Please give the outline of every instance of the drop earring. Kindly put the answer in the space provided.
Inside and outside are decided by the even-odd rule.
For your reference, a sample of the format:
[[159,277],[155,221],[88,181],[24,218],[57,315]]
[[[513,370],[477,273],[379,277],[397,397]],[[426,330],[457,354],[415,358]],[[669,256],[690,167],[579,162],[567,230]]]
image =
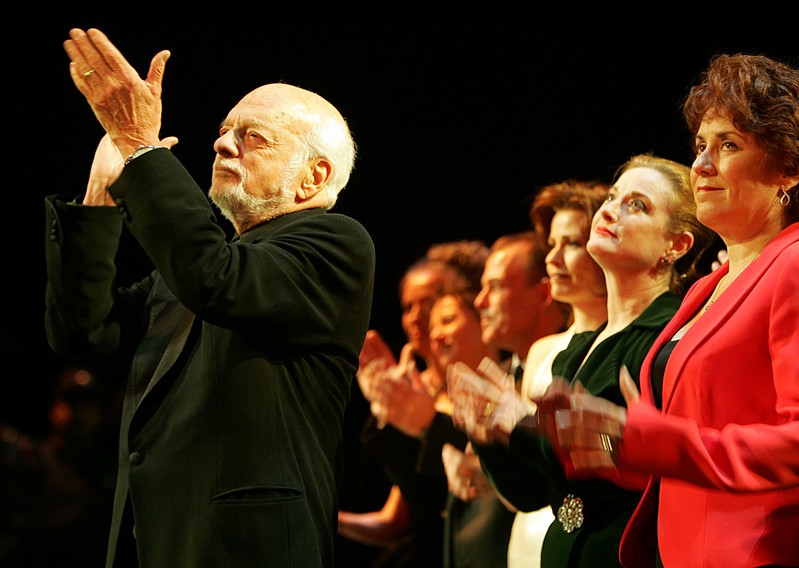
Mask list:
[[785,186],[781,186],[779,190],[783,193],[782,194],[779,200],[780,204],[784,207],[786,207],[790,204],[791,198],[790,194],[787,192]]

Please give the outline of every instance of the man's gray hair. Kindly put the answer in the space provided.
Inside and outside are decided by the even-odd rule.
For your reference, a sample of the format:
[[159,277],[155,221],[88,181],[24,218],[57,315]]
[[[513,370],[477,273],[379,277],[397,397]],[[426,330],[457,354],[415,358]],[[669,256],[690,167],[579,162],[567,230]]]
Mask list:
[[327,115],[323,114],[311,117],[303,140],[308,158],[325,158],[331,163],[332,173],[325,190],[328,200],[327,210],[335,205],[339,192],[346,186],[353,168],[356,154],[356,147],[346,122]]

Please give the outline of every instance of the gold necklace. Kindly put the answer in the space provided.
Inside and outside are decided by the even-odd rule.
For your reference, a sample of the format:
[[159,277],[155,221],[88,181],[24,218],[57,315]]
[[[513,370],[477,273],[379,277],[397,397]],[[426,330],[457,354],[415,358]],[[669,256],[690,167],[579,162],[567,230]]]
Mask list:
[[718,296],[725,290],[727,286],[724,286],[729,275],[729,273],[723,276],[719,281],[710,298],[707,303],[704,307],[704,311],[707,311],[713,304]]

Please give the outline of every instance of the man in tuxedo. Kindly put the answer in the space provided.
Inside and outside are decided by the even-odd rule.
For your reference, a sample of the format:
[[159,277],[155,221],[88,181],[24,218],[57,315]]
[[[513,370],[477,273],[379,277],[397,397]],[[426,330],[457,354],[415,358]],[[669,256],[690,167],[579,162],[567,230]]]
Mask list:
[[531,345],[539,338],[565,330],[570,313],[568,307],[552,299],[549,293],[545,260],[547,250],[532,231],[500,236],[492,245],[482,277],[482,289],[475,301],[475,307],[480,311],[484,342],[510,354],[509,371],[520,382],[524,363]]
[[[531,345],[540,338],[563,330],[570,314],[568,307],[551,299],[546,278],[546,260],[547,249],[533,231],[502,235],[493,242],[481,277],[481,290],[474,301],[475,308],[479,311],[483,342],[509,355],[503,363],[503,369],[514,376],[517,388],[521,383],[526,358]],[[447,505],[445,536],[452,566],[459,566],[487,554],[480,549],[501,547],[502,557],[510,562],[509,547],[523,548],[528,545],[527,535],[513,534],[514,514],[504,507],[511,507],[497,495],[485,476],[478,457],[471,452],[467,451],[455,459],[461,465],[447,469],[448,484],[451,491]],[[438,432],[445,431],[438,420]],[[548,508],[542,513],[550,515]],[[482,547],[476,543],[483,540]],[[529,555],[535,557],[535,551]]]
[[[119,469],[106,567],[134,564],[151,567],[236,566],[328,567],[333,565],[337,499],[342,470],[342,421],[370,315],[375,257],[373,244],[366,230],[352,218],[328,212],[349,178],[356,150],[345,120],[329,102],[314,93],[284,84],[262,85],[243,97],[221,124],[209,195],[238,233],[230,243],[217,223],[207,198],[170,150],[176,138],[160,139],[162,82],[168,51],[155,55],[143,80],[101,31],[72,29],[64,47],[70,59],[70,75],[106,132],[97,150],[86,193],[81,197],[52,196],[46,199],[48,221],[46,327],[50,347],[70,357],[131,356],[121,421]],[[156,268],[147,278],[128,288],[116,287],[115,257],[123,225],[134,236]]]

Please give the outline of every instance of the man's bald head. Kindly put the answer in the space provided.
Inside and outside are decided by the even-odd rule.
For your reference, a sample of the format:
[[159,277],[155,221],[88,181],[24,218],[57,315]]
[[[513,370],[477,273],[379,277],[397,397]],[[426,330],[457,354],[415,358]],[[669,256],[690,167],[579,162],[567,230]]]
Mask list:
[[269,110],[270,115],[285,120],[298,135],[303,142],[309,158],[326,158],[333,165],[333,171],[326,188],[330,208],[334,205],[339,192],[347,183],[354,164],[356,148],[346,121],[338,110],[328,101],[314,92],[284,83],[270,83],[257,88],[246,95],[238,104],[259,106]]

